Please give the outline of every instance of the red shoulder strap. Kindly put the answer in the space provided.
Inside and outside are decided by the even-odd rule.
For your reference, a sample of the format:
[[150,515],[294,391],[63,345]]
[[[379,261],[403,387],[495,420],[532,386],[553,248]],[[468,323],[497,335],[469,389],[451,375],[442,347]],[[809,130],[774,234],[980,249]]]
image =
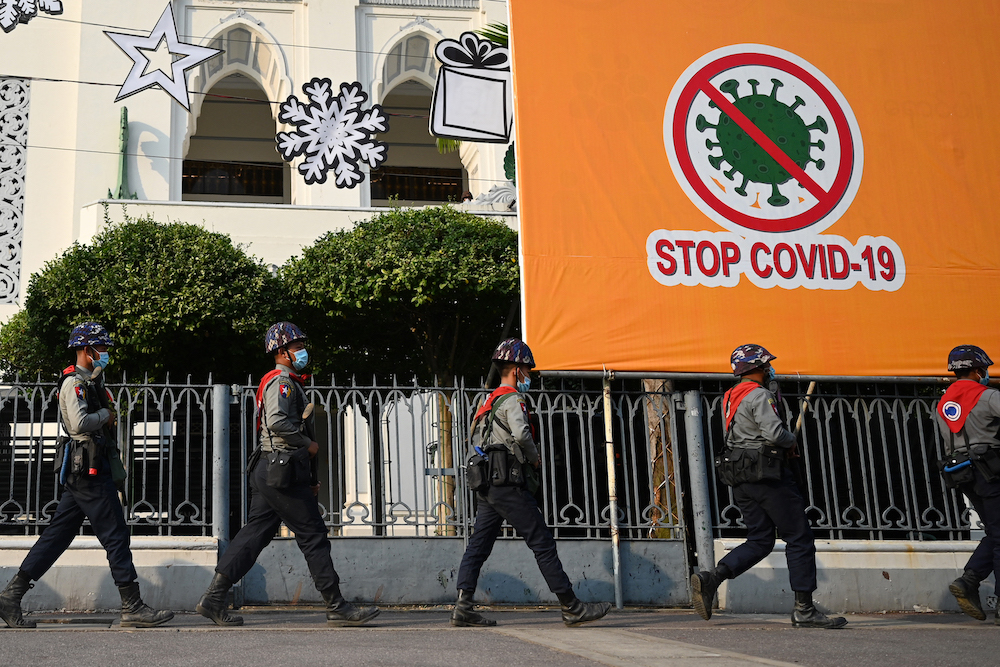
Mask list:
[[511,393],[516,392],[516,388],[505,385],[502,385],[492,392],[485,402],[475,414],[474,421],[479,419],[482,416],[491,410],[494,400],[500,396]]
[[263,395],[266,387],[273,379],[281,373],[281,369],[274,369],[263,376],[256,393],[255,409],[256,427],[259,432],[262,417]]
[[731,423],[740,404],[747,396],[755,390],[763,387],[755,382],[741,382],[728,390],[724,395],[724,418],[726,431],[730,430]]
[[938,404],[937,411],[951,432],[956,434],[961,431],[970,412],[974,408],[983,392],[988,388],[974,381],[959,380],[953,383],[944,394]]

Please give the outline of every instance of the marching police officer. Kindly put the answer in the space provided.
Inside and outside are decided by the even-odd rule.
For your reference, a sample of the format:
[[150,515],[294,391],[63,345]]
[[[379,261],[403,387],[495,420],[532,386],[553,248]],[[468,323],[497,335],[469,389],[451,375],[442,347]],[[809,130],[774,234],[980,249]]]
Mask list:
[[23,618],[20,603],[24,594],[33,586],[30,582],[41,578],[70,545],[87,517],[106,552],[112,574],[122,599],[121,626],[144,628],[158,626],[171,620],[175,614],[169,611],[157,611],[144,604],[141,598],[130,547],[130,536],[115,483],[125,480],[114,429],[116,414],[104,385],[102,372],[109,362],[108,350],[114,343],[105,328],[97,322],[86,322],[74,328],[67,347],[75,351],[76,363],[63,371],[58,397],[61,422],[70,436],[64,444],[60,476],[63,492],[54,516],[23,562],[18,572],[0,596],[0,615],[10,628],[34,628],[37,623]]
[[[482,566],[490,554],[505,520],[515,529],[534,553],[537,564],[548,586],[560,601],[563,621],[567,626],[575,626],[602,618],[610,611],[611,603],[585,603],[578,599],[558,557],[556,544],[546,524],[533,495],[520,485],[498,486],[491,483],[486,492],[477,493],[478,506],[474,530],[460,566],[457,583],[458,597],[451,618],[452,625],[461,627],[482,626],[496,626],[495,622],[474,611],[473,599]],[[477,419],[492,412],[492,426],[491,443],[501,443],[518,465],[525,463],[537,469],[540,464],[539,453],[529,420],[528,408],[521,393],[530,388],[530,371],[535,365],[531,350],[522,340],[511,338],[500,343],[492,357],[500,372],[501,384],[489,397],[477,415]]]
[[381,611],[375,606],[357,607],[346,601],[341,593],[339,577],[333,566],[328,530],[320,513],[317,497],[319,487],[311,460],[318,453],[319,445],[315,442],[311,406],[307,401],[302,378],[297,374],[308,364],[308,352],[305,348],[306,335],[291,322],[280,322],[271,326],[265,335],[265,351],[273,355],[277,367],[262,378],[257,393],[259,449],[252,458],[248,472],[252,498],[247,524],[239,531],[218,563],[215,576],[195,610],[222,627],[243,625],[242,617],[227,613],[227,594],[232,585],[248,572],[261,552],[271,541],[282,521],[294,533],[297,544],[305,557],[312,577],[326,604],[326,614],[329,626],[359,626],[376,617]]
[[[963,612],[979,621],[987,619],[979,596],[979,584],[993,572],[1000,580],[1000,391],[987,387],[989,376],[988,367],[994,363],[980,347],[961,344],[950,352],[947,367],[957,378],[939,401],[936,417],[943,440],[947,457],[944,472],[949,481],[968,497],[984,525],[986,533],[965,566],[964,574],[948,586]],[[993,622],[1000,626],[1000,611]]]
[[776,528],[785,544],[790,583],[796,599],[791,621],[796,627],[841,628],[848,622],[843,617],[828,617],[815,608],[811,594],[817,587],[814,539],[805,514],[805,503],[785,460],[796,439],[779,417],[775,395],[765,387],[776,378],[770,362],[776,358],[760,345],[749,344],[737,347],[730,357],[734,375],[741,378],[740,382],[725,393],[723,400],[724,412],[725,447],[715,464],[720,478],[733,487],[733,494],[748,530],[748,540],[726,555],[713,570],[695,573],[691,579],[694,607],[704,620],[711,619],[713,598],[722,581],[737,577],[765,558],[774,549]]

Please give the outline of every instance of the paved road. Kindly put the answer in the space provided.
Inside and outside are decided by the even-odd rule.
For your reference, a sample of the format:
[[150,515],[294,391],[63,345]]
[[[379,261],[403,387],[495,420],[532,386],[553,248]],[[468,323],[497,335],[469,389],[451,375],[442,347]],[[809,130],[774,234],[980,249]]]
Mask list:
[[318,608],[242,610],[247,624],[241,629],[220,629],[195,614],[179,614],[170,625],[150,630],[121,629],[114,615],[31,615],[41,622],[39,631],[0,630],[0,664],[9,665],[228,665],[352,665],[456,666],[480,664],[508,667],[548,665],[574,667],[683,665],[698,667],[785,665],[836,667],[855,664],[910,667],[995,664],[1000,629],[991,622],[979,623],[958,614],[901,614],[850,616],[849,628],[839,631],[793,629],[786,616],[718,614],[708,623],[687,610],[625,610],[587,627],[564,628],[555,609],[502,610],[490,613],[500,624],[492,630],[451,628],[446,608],[384,611],[371,627],[328,629]]

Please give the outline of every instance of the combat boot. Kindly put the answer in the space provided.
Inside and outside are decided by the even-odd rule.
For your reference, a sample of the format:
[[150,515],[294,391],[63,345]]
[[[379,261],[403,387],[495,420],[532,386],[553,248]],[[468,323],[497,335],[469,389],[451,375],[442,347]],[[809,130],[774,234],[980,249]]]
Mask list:
[[571,590],[570,592],[557,595],[561,604],[562,618],[565,625],[572,627],[597,620],[605,616],[611,610],[612,604],[607,602],[586,603],[579,600]]
[[19,571],[0,595],[0,616],[10,628],[24,629],[36,627],[36,622],[23,618],[20,602],[22,598],[33,585],[27,575]]
[[971,570],[965,570],[964,574],[950,584],[949,590],[955,598],[963,612],[973,618],[981,621],[986,620],[986,615],[981,604],[979,590],[980,578]]
[[242,626],[244,621],[241,616],[229,614],[227,610],[227,596],[233,582],[220,573],[216,573],[207,589],[196,607],[197,612],[222,627],[231,627]]
[[326,614],[328,625],[332,627],[351,626],[359,626],[375,618],[381,612],[377,606],[365,606],[357,607],[346,601],[342,595],[338,584],[333,587],[321,593],[326,604]]
[[140,595],[138,582],[133,582],[127,585],[118,587],[122,602],[121,627],[149,628],[161,625],[171,620],[174,616],[173,612],[165,610],[154,610],[143,602]]
[[811,592],[797,592],[795,594],[795,605],[792,614],[792,622],[794,627],[818,628],[827,629],[838,629],[847,625],[847,620],[842,617],[828,617],[814,606]]
[[731,578],[731,572],[727,566],[720,565],[710,571],[703,571],[693,574],[691,578],[692,603],[697,613],[705,620],[710,620],[713,610],[714,597],[721,583],[727,579]]
[[491,627],[496,626],[496,621],[484,617],[480,614],[474,611],[474,605],[473,600],[474,592],[459,589],[458,595],[451,618],[451,625],[458,627]]

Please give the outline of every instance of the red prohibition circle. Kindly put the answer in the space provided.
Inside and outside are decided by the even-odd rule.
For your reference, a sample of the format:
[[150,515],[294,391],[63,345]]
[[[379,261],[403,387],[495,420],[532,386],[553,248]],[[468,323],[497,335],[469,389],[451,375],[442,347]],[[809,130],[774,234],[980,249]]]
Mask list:
[[[788,60],[770,54],[752,53],[741,53],[724,56],[706,65],[691,77],[679,95],[672,121],[672,138],[677,161],[687,181],[700,198],[721,216],[742,227],[759,232],[788,232],[800,230],[819,222],[835,208],[848,189],[851,179],[855,154],[854,139],[846,117],[840,105],[828,89],[809,72]],[[745,65],[768,66],[795,76],[816,93],[829,110],[840,137],[841,153],[836,179],[829,191],[811,192],[820,201],[809,210],[788,218],[773,220],[752,217],[723,203],[705,185],[696,171],[689,152],[686,135],[686,125],[696,95],[710,88],[715,91],[710,79],[726,70]]]

